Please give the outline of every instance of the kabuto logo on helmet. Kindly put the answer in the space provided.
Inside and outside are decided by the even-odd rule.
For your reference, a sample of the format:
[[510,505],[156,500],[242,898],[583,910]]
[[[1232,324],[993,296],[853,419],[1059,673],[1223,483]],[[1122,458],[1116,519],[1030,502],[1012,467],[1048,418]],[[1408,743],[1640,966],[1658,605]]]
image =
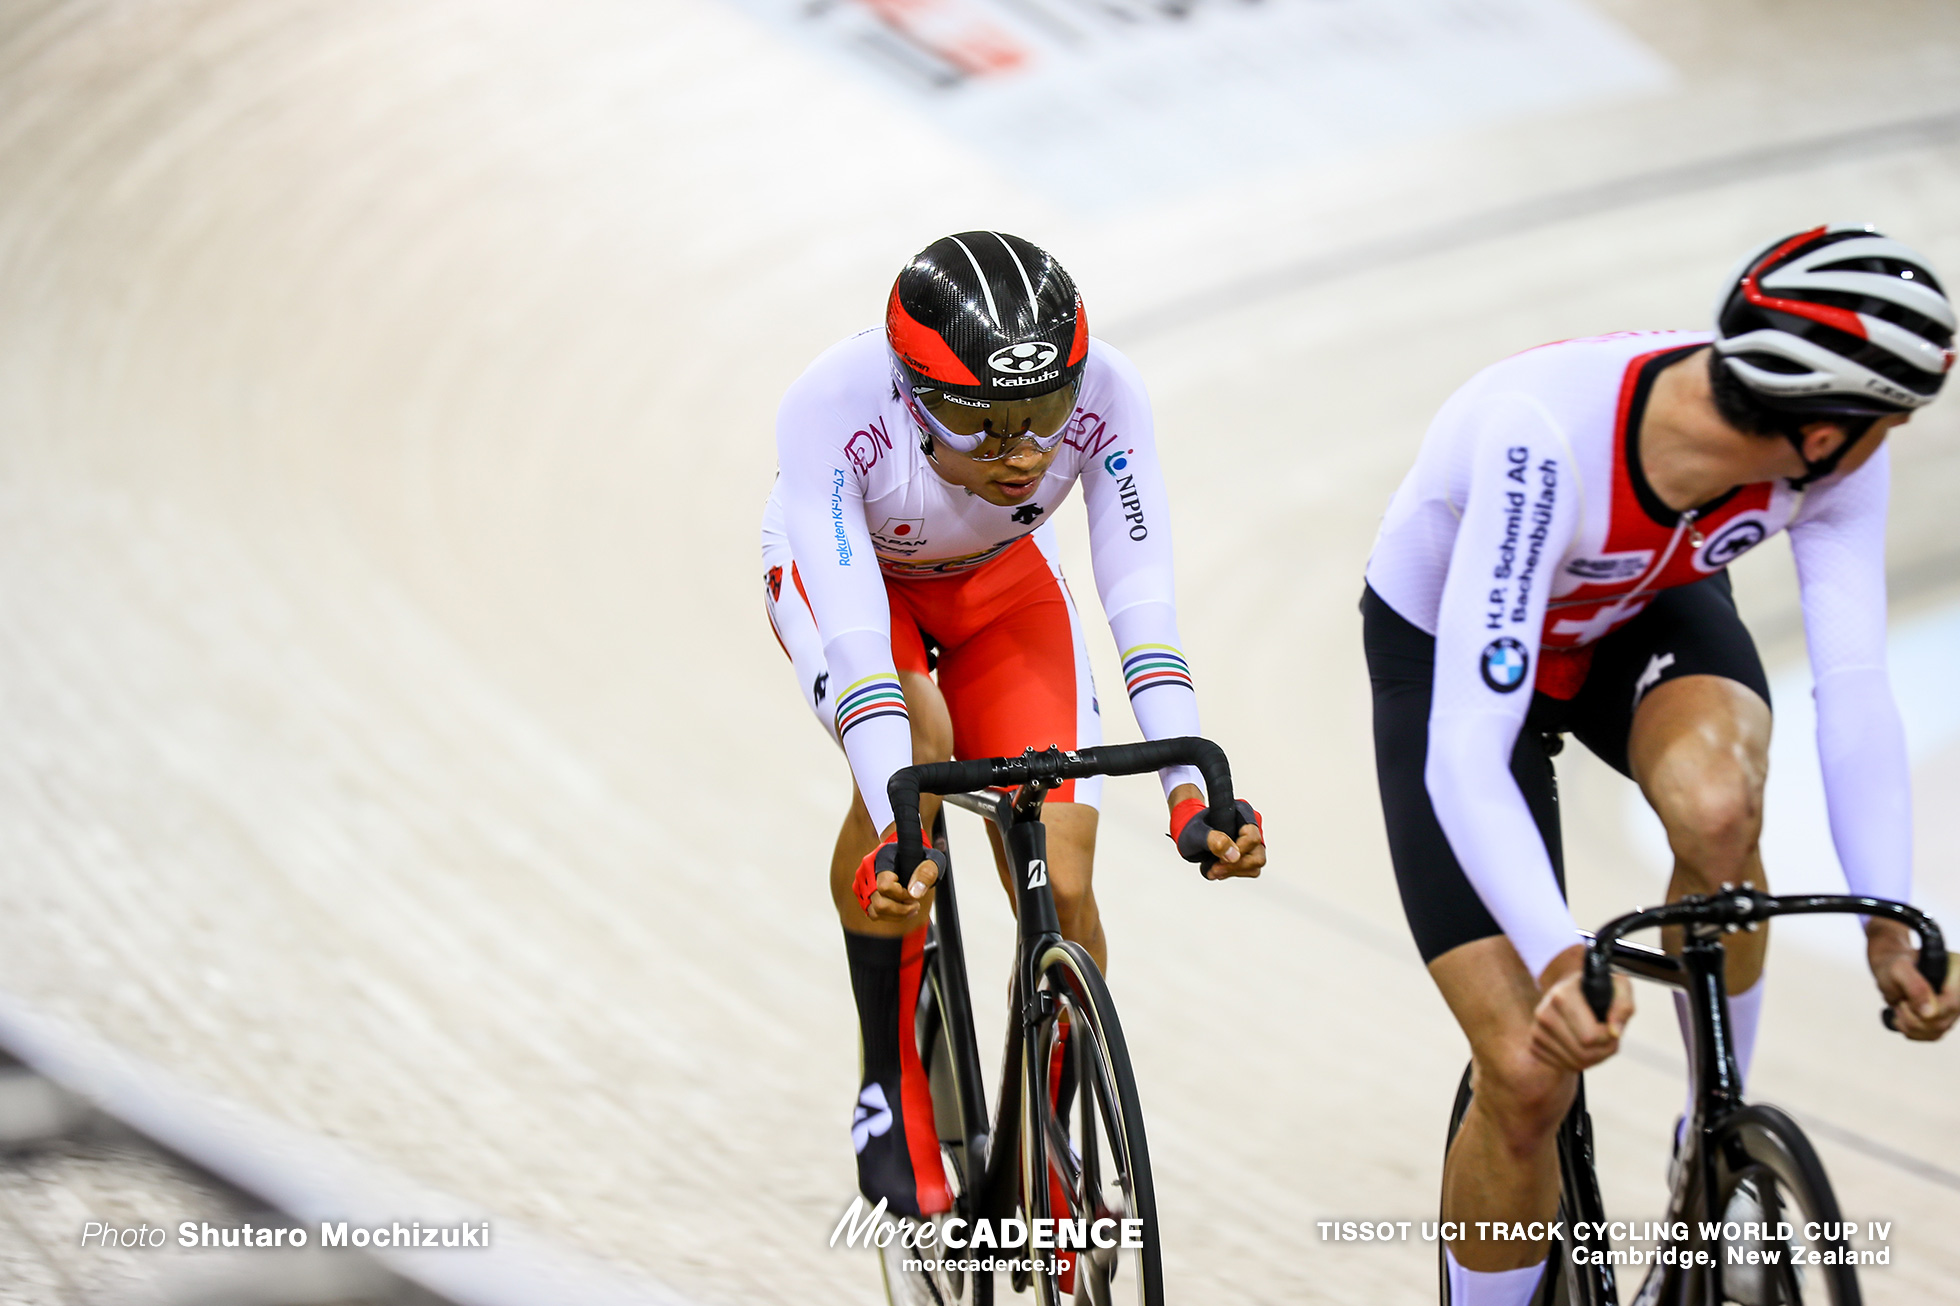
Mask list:
[[1033,341],[1003,347],[990,354],[987,361],[990,368],[997,372],[1015,376],[1020,376],[1041,371],[1051,366],[1060,352],[1055,345],[1042,341]]

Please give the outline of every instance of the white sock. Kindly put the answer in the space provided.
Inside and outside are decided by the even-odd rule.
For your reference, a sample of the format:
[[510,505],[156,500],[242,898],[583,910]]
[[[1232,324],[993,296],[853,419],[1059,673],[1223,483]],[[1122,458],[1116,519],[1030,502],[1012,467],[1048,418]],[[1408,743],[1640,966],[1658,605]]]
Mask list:
[[[1742,993],[1728,995],[1730,1039],[1742,1081],[1746,1085],[1751,1066],[1761,1015],[1765,985],[1760,977],[1758,981]],[[1692,1049],[1692,1035],[1688,995],[1677,990],[1673,995],[1679,1024],[1685,1047]],[[1677,1138],[1686,1125],[1686,1118],[1692,1110],[1697,1087],[1691,1081],[1682,1120],[1677,1127]]]
[[1765,986],[1761,977],[1745,992],[1730,995],[1728,1001],[1733,1045],[1739,1072],[1745,1085],[1750,1073],[1764,997]]
[[1473,1271],[1462,1267],[1446,1244],[1445,1250],[1451,1306],[1527,1306],[1538,1285],[1545,1267],[1545,1262],[1515,1270],[1488,1272]]

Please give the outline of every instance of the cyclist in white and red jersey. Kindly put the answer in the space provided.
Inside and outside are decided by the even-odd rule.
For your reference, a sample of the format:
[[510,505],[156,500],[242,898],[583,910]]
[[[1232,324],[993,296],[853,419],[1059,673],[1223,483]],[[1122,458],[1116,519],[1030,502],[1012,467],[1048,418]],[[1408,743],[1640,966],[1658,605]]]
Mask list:
[[[1063,581],[1050,521],[1078,482],[1086,505],[1096,585],[1121,654],[1129,700],[1146,738],[1199,734],[1199,715],[1175,615],[1168,509],[1145,388],[1128,359],[1090,335],[1075,285],[1051,255],[1012,234],[970,231],[935,242],[902,269],[887,301],[885,327],[852,336],[821,355],[786,393],[777,419],[778,480],[763,517],[765,604],[810,708],[847,755],[857,790],[832,854],[831,877],[860,1017],[864,1074],[852,1128],[862,1192],[903,1216],[934,1215],[951,1207],[927,1088],[912,1031],[935,861],[902,886],[891,870],[896,839],[886,788],[891,773],[914,762],[1019,754],[1027,747],[1071,750],[1100,743],[1099,710],[1078,613]],[[1050,879],[1063,933],[1106,963],[1105,942],[1090,882],[1100,779],[1063,783],[1046,807]],[[1266,857],[1256,813],[1244,802],[1237,838],[1207,828],[1197,772],[1182,768],[1162,774],[1178,851],[1216,877],[1257,874]],[[921,813],[929,830],[938,800],[927,798]]]
[[[1488,367],[1443,405],[1386,514],[1368,568],[1362,608],[1374,702],[1378,774],[1399,890],[1422,956],[1473,1046],[1473,1098],[1444,1168],[1444,1220],[1512,1223],[1551,1220],[1559,1198],[1554,1138],[1581,1071],[1613,1054],[1633,1004],[1623,977],[1605,1023],[1596,1020],[1577,986],[1583,946],[1566,902],[1551,756],[1567,732],[1637,782],[1664,824],[1676,859],[1669,899],[1764,877],[1758,846],[1771,717],[1767,679],[1731,597],[1726,565],[1780,530],[1790,533],[1816,691],[1819,747],[1833,838],[1853,893],[1909,900],[1911,838],[1907,752],[1885,671],[1886,436],[1936,395],[1953,360],[1954,309],[1922,258],[1865,227],[1819,227],[1762,247],[1742,262],[1718,306],[1717,331],[1631,333],[1545,345]],[[1938,1039],[1960,1015],[1960,976],[1936,994],[1914,968],[1917,952],[1902,925],[1877,919],[1867,925],[1870,968],[1908,1038]],[[1448,1300],[1461,1306],[1526,1303],[1539,1283],[1547,1244],[1462,1238],[1448,1246]],[[1737,1060],[1746,1074],[1760,1011],[1766,932],[1729,940],[1727,980]]]

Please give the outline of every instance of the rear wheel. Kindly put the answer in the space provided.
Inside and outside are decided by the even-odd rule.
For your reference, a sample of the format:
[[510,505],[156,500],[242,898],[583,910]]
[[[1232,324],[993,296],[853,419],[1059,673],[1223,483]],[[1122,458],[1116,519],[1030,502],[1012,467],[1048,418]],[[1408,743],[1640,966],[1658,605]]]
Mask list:
[[[1039,960],[1040,987],[1050,1008],[1035,1032],[1032,1065],[1041,1069],[1027,1079],[1041,1091],[1024,1091],[1021,1135],[1023,1199],[1030,1219],[1054,1220],[1057,1244],[1066,1239],[1076,1251],[1031,1251],[1046,1267],[1033,1277],[1040,1306],[1134,1302],[1141,1306],[1162,1306],[1164,1295],[1156,1213],[1144,1125],[1133,1071],[1113,1002],[1093,959],[1077,943],[1065,942],[1049,948]],[[1063,1088],[1059,1112],[1053,1094],[1072,1081],[1072,1093]]]
[[[1805,1243],[1802,1234],[1813,1223],[1823,1232],[1842,1232],[1845,1226],[1825,1172],[1810,1142],[1791,1118],[1775,1106],[1751,1105],[1737,1111],[1722,1122],[1713,1139],[1717,1199],[1708,1214],[1723,1221],[1723,1239],[1712,1249],[1720,1266],[1718,1301],[1748,1306],[1856,1306],[1861,1300],[1854,1266],[1846,1263],[1848,1246],[1843,1236]],[[1839,1263],[1807,1264],[1811,1254]],[[1794,1237],[1779,1237],[1781,1224],[1789,1225]],[[1748,1224],[1768,1226],[1751,1234]]]

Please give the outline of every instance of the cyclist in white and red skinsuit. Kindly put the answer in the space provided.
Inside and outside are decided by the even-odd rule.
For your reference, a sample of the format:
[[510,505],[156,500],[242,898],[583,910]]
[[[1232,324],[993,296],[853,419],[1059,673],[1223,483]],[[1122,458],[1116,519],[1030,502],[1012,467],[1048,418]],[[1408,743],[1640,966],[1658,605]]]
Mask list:
[[[800,678],[807,699],[850,758],[876,829],[893,823],[883,782],[911,761],[912,739],[902,706],[879,693],[897,678],[889,625],[888,579],[914,583],[961,577],[999,561],[1019,544],[1032,566],[1036,554],[1062,596],[1052,515],[1080,483],[1088,515],[1092,563],[1112,633],[1126,659],[1155,649],[1161,666],[1133,691],[1132,706],[1147,739],[1199,734],[1198,710],[1177,627],[1168,508],[1146,392],[1130,360],[1099,340],[1087,338],[1082,381],[1058,451],[1040,476],[1016,480],[1008,504],[996,505],[941,476],[921,448],[901,397],[884,331],[869,329],[820,355],[787,394],[778,415],[779,476],[764,514],[764,558],[770,568],[793,558],[800,606],[816,619],[811,630],[777,599],[778,633],[821,638],[821,645],[788,649],[794,660],[827,675],[820,698],[815,675]],[[1073,726],[1080,747],[1099,742],[1098,704],[1085,692]],[[1163,775],[1166,794],[1181,783],[1200,784],[1196,770],[1182,767]],[[1093,802],[1099,778],[1074,782],[1077,800]],[[1087,660],[1076,665],[1074,683],[1089,690]],[[896,709],[882,716],[874,708],[881,700]]]
[[[903,270],[889,297],[885,330],[860,333],[827,350],[788,390],[777,415],[778,480],[764,515],[762,540],[767,611],[811,709],[848,756],[857,791],[833,853],[831,878],[860,1016],[864,1072],[852,1132],[863,1193],[903,1216],[933,1215],[950,1207],[925,1075],[912,1034],[934,861],[901,886],[892,871],[895,835],[886,787],[892,772],[915,762],[1019,754],[1027,747],[1075,749],[1101,742],[1099,713],[1080,620],[1061,575],[1050,521],[1078,482],[1087,508],[1096,585],[1123,660],[1128,697],[1148,739],[1199,734],[1199,714],[1176,623],[1168,510],[1146,390],[1127,358],[1091,336],[1072,282],[1051,256],[1016,236],[971,231],[937,241]],[[1050,877],[1063,934],[1107,962],[1091,881],[1099,779],[1063,783],[1045,806]],[[1198,773],[1179,767],[1161,774],[1180,853],[1216,878],[1258,874],[1266,854],[1251,806],[1236,839],[1206,827]],[[929,829],[938,800],[926,800],[921,816]]]
[[[1765,247],[1743,263],[1721,308],[1719,333],[1642,332],[1563,342],[1508,358],[1474,377],[1440,410],[1386,515],[1368,567],[1363,609],[1375,707],[1378,770],[1399,887],[1421,954],[1473,1044],[1473,1099],[1445,1166],[1443,1219],[1471,1223],[1549,1221],[1558,1201],[1553,1137],[1581,1071],[1611,1055],[1633,1006],[1623,977],[1605,1023],[1595,1019],[1579,991],[1580,933],[1564,901],[1550,741],[1568,731],[1640,785],[1665,826],[1677,859],[1669,899],[1745,880],[1765,885],[1757,844],[1770,724],[1767,680],[1729,594],[1726,564],[1781,530],[1791,535],[1816,686],[1819,747],[1833,837],[1853,893],[1910,898],[1909,769],[1885,668],[1886,435],[1935,395],[1952,360],[1953,309],[1913,252],[1864,228],[1820,228]],[[1935,994],[1913,967],[1917,954],[1901,925],[1875,920],[1868,927],[1872,973],[1909,1038],[1939,1038],[1960,1014],[1960,987]],[[1526,1302],[1538,1284],[1546,1244],[1464,1238],[1449,1245],[1449,1300],[1463,1306]],[[1757,1023],[1766,932],[1730,940],[1727,975],[1738,1060],[1746,1074]]]

